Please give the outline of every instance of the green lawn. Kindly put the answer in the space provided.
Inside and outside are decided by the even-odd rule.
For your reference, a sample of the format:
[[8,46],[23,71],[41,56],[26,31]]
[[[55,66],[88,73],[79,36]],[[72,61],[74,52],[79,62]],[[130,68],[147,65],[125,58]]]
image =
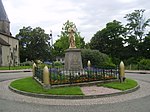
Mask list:
[[138,83],[134,80],[130,79],[126,79],[125,82],[119,83],[121,82],[114,82],[108,83],[100,84],[97,86],[102,86],[110,88],[112,88],[124,91],[125,90],[126,90],[136,87]]
[[18,89],[18,90],[34,93],[48,94],[57,95],[83,95],[82,91],[81,91],[80,87],[77,86],[73,87],[64,87],[58,88],[48,89],[50,90],[42,89],[44,88],[35,81],[35,80],[30,77],[22,79],[20,79],[12,82],[10,85],[11,86],[14,88]]
[[[15,88],[22,91],[34,93],[44,94],[59,95],[84,95],[81,90],[79,86],[69,87],[51,88],[53,89],[45,89],[39,84],[31,77],[26,77],[28,78],[25,78],[13,81],[10,85],[11,86],[14,88]],[[123,91],[126,90],[133,88],[137,86],[137,82],[131,79],[126,79],[126,81],[122,83],[118,82],[113,82],[101,84],[98,84],[98,86],[102,86],[110,88],[118,89]]]
[[10,70],[8,69],[13,70],[26,69],[31,69],[33,67],[31,66],[12,66],[8,67],[0,67],[0,70]]

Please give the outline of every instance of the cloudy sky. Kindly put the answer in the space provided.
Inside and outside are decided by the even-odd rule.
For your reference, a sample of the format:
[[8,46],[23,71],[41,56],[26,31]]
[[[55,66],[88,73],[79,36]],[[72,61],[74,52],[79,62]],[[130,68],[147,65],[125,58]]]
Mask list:
[[127,22],[126,21],[123,17],[127,14],[132,12],[137,9],[145,9],[145,15],[147,18],[150,17],[150,4],[149,0],[2,0],[4,6],[9,19],[11,23],[11,31],[13,36],[15,36],[23,26],[28,27],[26,26],[31,26],[32,28],[39,27],[43,28],[48,35],[51,29],[52,31],[54,40],[58,39],[57,35],[60,35],[61,29],[64,23],[68,20],[75,23],[79,32],[81,32],[81,36],[85,37],[85,42],[89,42],[92,36],[99,30],[100,30],[105,27],[106,23],[116,20],[120,21],[123,23]]

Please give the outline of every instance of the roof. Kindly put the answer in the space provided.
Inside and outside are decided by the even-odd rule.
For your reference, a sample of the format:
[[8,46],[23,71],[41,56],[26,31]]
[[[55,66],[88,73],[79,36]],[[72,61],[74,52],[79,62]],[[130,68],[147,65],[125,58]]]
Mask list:
[[3,5],[2,0],[0,0],[0,20],[5,21],[9,21],[8,17],[5,10]]
[[1,38],[0,39],[0,43],[1,45],[10,46],[10,44],[6,42],[6,41]]
[[19,39],[14,37],[11,35],[9,35],[5,33],[0,32],[0,35],[3,35],[14,39],[19,40]]

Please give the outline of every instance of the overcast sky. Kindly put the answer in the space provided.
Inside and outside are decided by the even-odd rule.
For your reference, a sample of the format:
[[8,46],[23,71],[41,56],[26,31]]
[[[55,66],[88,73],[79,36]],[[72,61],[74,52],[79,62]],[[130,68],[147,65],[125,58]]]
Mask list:
[[137,9],[145,9],[145,15],[147,18],[150,17],[150,1],[148,0],[2,0],[4,6],[9,19],[11,23],[11,32],[14,37],[18,32],[19,34],[19,29],[23,28],[23,26],[28,27],[26,26],[31,26],[32,28],[39,27],[40,27],[45,30],[45,31],[48,35],[51,29],[52,31],[54,40],[58,39],[57,35],[60,35],[61,29],[64,23],[68,20],[75,23],[79,32],[81,32],[81,36],[85,37],[85,42],[89,42],[92,36],[99,30],[100,30],[105,27],[106,23],[110,22],[114,20],[117,20],[123,23],[126,21],[123,17],[127,14],[132,12]]

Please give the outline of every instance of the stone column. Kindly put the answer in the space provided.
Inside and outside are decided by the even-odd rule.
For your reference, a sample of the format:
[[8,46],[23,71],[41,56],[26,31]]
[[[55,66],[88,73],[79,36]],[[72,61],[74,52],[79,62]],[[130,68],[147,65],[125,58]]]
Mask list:
[[69,71],[70,70],[79,70],[83,69],[82,61],[81,54],[81,50],[79,49],[73,48],[71,49],[72,48],[68,49],[64,52],[66,52],[65,55],[65,67],[64,65],[65,70]]

